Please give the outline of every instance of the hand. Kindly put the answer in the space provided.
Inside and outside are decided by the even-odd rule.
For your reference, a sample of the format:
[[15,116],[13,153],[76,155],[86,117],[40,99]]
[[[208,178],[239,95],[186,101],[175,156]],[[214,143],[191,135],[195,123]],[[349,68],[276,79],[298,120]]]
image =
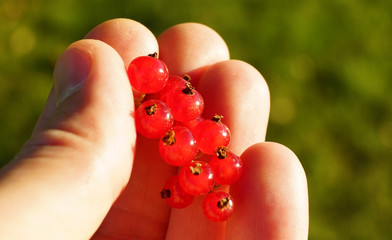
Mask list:
[[[0,239],[127,239],[252,239],[306,239],[308,231],[308,202],[306,177],[297,157],[288,148],[276,143],[264,142],[269,114],[269,93],[265,81],[257,70],[242,61],[230,60],[227,46],[217,33],[203,25],[191,23],[177,25],[167,30],[156,39],[150,31],[135,21],[124,19],[115,19],[101,24],[88,33],[84,40],[73,43],[58,60],[54,74],[54,87],[49,95],[46,105],[31,137],[13,161],[0,172]],[[159,193],[166,179],[176,172],[176,168],[170,166],[160,159],[156,141],[137,136],[133,120],[134,107],[132,91],[124,68],[136,57],[154,52],[158,52],[161,59],[167,64],[171,74],[190,74],[196,88],[204,97],[206,104],[204,116],[208,117],[216,113],[224,115],[224,122],[232,132],[231,150],[242,157],[245,166],[241,179],[230,187],[236,206],[233,216],[225,223],[213,223],[205,218],[201,210],[202,196],[186,209],[172,209],[160,198]]]

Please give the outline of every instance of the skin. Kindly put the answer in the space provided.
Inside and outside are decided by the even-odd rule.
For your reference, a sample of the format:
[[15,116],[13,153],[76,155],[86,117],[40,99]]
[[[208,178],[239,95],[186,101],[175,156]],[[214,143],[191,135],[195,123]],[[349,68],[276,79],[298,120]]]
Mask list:
[[[152,33],[140,23],[127,19],[114,19],[97,26],[86,35],[84,40],[73,43],[58,60],[54,75],[54,88],[49,95],[47,103],[31,137],[13,161],[0,171],[0,239],[169,239],[307,239],[308,229],[308,201],[306,175],[296,155],[286,147],[277,143],[265,142],[269,111],[269,92],[266,82],[257,70],[245,62],[230,59],[228,49],[224,41],[215,31],[201,24],[187,23],[171,27],[156,39]],[[192,81],[207,103],[203,117],[210,118],[215,112],[224,116],[223,122],[231,129],[232,139],[229,148],[243,159],[244,165],[243,177],[228,189],[235,200],[236,208],[232,217],[225,223],[212,223],[203,216],[201,209],[202,197],[198,197],[190,207],[180,210],[172,209],[158,196],[164,182],[178,170],[160,159],[156,140],[149,140],[137,135],[133,120],[134,107],[132,93],[124,68],[136,57],[158,51],[172,74],[190,74]],[[91,60],[91,68],[83,87],[56,106],[59,90],[65,82],[61,69],[70,62],[70,57],[75,50]]]

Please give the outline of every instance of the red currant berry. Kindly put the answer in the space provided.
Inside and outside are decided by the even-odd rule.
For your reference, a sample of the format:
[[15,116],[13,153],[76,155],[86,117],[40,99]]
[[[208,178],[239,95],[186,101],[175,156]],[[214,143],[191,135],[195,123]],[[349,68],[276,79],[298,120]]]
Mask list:
[[197,119],[203,111],[204,107],[204,101],[200,93],[195,90],[190,83],[187,83],[187,87],[174,89],[168,93],[166,101],[167,105],[172,109],[174,119],[181,122],[185,122]]
[[216,115],[211,120],[207,119],[199,123],[196,127],[194,131],[194,135],[199,144],[199,148],[203,153],[213,155],[218,147],[224,146],[227,147],[230,142],[231,135],[229,129],[226,125],[221,122],[222,117],[224,116]]
[[174,175],[168,179],[165,184],[163,189],[160,194],[163,199],[165,199],[169,206],[173,207],[174,208],[184,208],[188,206],[193,202],[194,198],[194,196],[187,193],[182,189],[179,183],[179,177],[178,175]]
[[159,151],[162,158],[168,163],[175,166],[181,166],[189,164],[196,156],[198,152],[198,146],[196,140],[195,140],[191,131],[185,127],[181,126],[176,126],[167,131],[161,139],[159,143]]
[[213,192],[207,195],[203,201],[203,206],[202,206],[205,216],[212,221],[216,222],[220,222],[225,221],[232,215],[234,208],[234,203],[232,198],[231,195],[225,192],[221,191],[216,191],[218,192]]
[[241,159],[236,155],[229,151],[228,152],[226,147],[219,147],[216,152],[216,156],[213,156],[209,162],[209,164],[214,174],[214,180],[216,184],[223,185],[229,185],[233,183],[238,180],[242,173],[242,169],[243,163]]
[[162,101],[166,102],[167,96],[172,90],[179,88],[183,89],[186,88],[187,82],[191,81],[190,80],[190,78],[187,74],[183,77],[177,76],[179,75],[173,75],[175,76],[170,76],[164,88],[155,95],[156,98]]
[[168,70],[164,62],[157,58],[156,53],[153,55],[137,57],[130,64],[127,71],[130,82],[132,86],[139,91],[143,93],[155,93],[161,90],[165,85],[168,79],[169,75]]
[[195,161],[190,164],[185,166],[180,170],[179,177],[180,184],[184,191],[192,195],[196,196],[205,194],[212,190],[213,186],[214,186],[213,173],[208,163],[200,161]]
[[137,131],[142,135],[148,138],[157,138],[161,137],[164,133],[172,127],[174,121],[170,110],[164,102],[157,100],[152,99],[145,102],[140,105],[135,112],[135,123]]
[[193,133],[194,131],[194,130],[199,123],[204,120],[203,117],[199,116],[201,117],[198,117],[197,119],[186,122],[181,122],[175,121],[174,125],[184,126],[191,130]]

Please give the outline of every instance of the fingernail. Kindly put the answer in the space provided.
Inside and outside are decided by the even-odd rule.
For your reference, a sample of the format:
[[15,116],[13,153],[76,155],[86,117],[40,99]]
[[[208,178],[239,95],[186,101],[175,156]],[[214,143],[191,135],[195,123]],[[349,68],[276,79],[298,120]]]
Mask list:
[[71,48],[67,49],[57,62],[54,73],[54,86],[56,94],[57,102],[57,106],[61,103],[66,99],[78,91],[82,88],[89,74],[91,67],[91,57],[89,53],[77,48]]

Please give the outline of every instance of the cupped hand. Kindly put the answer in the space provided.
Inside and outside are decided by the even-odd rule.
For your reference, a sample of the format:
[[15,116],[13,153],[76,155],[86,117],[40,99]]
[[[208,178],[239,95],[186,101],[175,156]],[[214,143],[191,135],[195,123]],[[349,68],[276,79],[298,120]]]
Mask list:
[[[148,29],[139,23],[128,19],[114,19],[99,25],[93,29],[81,40],[70,45],[57,62],[54,73],[54,87],[49,95],[46,105],[31,137],[13,161],[0,172],[0,239],[128,239],[247,239],[307,239],[308,227],[308,201],[306,177],[300,162],[293,152],[279,143],[265,142],[269,111],[269,91],[264,79],[256,69],[244,62],[230,59],[228,49],[224,41],[215,31],[201,24],[191,23],[180,24],[168,29],[156,39]],[[206,104],[203,116],[209,119],[216,113],[224,116],[223,122],[230,128],[233,137],[229,148],[243,159],[244,165],[243,176],[226,191],[230,191],[235,202],[234,214],[227,222],[214,223],[205,218],[201,209],[202,197],[198,197],[192,205],[184,209],[171,209],[159,195],[165,181],[178,170],[160,159],[157,142],[137,135],[134,125],[134,103],[132,91],[126,73],[126,67],[134,57],[159,52],[159,56],[167,65],[171,74],[189,74],[195,87],[203,96]]]

